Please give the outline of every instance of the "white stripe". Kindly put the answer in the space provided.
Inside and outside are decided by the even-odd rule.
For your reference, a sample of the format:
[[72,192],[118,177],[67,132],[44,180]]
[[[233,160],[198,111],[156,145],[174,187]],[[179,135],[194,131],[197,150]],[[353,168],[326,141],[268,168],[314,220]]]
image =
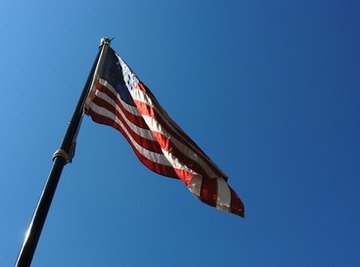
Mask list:
[[183,170],[194,175],[198,175],[197,173],[189,168],[185,165],[173,154],[166,150],[162,149],[163,154],[166,158],[171,164],[175,169]]
[[230,211],[229,210],[231,203],[231,192],[226,181],[221,178],[217,178],[217,203],[216,207],[221,210],[228,211]]
[[202,182],[203,178],[199,175],[195,175],[190,182],[189,186],[189,190],[197,197],[200,198],[201,196],[201,192]]
[[[106,94],[97,90],[95,94],[96,96],[105,101],[111,105],[114,106],[126,123],[133,131],[139,135],[144,138],[152,141],[156,141],[156,140],[152,134],[151,131],[143,128],[141,128],[134,124],[129,120],[127,118],[121,109],[115,102],[115,101]],[[123,104],[123,101],[121,101],[121,104]],[[119,120],[118,117],[117,120]]]

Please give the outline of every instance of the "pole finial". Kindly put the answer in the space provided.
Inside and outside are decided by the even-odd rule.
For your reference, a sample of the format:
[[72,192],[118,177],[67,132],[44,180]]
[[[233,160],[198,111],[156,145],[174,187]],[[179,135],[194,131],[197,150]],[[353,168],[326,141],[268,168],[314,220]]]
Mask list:
[[100,43],[100,47],[104,45],[110,45],[112,40],[115,38],[111,38],[111,39],[107,37],[103,37],[105,38],[101,38]]

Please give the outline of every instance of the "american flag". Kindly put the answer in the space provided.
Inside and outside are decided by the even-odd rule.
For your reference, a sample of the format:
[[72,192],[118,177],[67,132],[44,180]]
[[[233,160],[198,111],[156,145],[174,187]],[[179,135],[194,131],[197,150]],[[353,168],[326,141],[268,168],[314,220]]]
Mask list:
[[94,77],[93,87],[86,102],[86,112],[96,122],[111,126],[118,130],[126,139],[141,162],[147,167],[158,174],[182,180],[194,195],[206,204],[216,207],[221,210],[244,216],[244,207],[242,202],[235,192],[227,183],[228,178],[210,159],[199,147],[168,115],[158,102],[152,93],[137,77],[128,66],[115,52],[112,48],[108,47],[103,61]]

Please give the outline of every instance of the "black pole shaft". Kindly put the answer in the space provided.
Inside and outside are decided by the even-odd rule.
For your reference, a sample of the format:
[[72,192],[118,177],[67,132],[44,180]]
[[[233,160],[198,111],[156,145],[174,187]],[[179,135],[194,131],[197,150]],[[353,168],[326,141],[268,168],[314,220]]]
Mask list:
[[[43,190],[34,213],[16,262],[15,267],[29,267],[31,263],[44,224],[61,175],[63,168],[68,161],[60,154],[54,156],[54,161],[46,183]],[[72,146],[80,125],[83,113],[83,106],[89,91],[97,64],[102,50],[100,49],[88,77],[81,95],[75,109],[62,142],[60,150],[64,151],[68,156],[71,152]]]

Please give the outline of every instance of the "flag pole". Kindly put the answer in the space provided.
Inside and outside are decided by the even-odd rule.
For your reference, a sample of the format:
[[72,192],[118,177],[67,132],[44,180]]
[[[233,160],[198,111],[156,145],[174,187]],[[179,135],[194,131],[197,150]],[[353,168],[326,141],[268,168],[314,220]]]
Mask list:
[[108,38],[102,38],[99,51],[90,72],[72,116],[60,147],[53,155],[53,164],[42,192],[28,229],[18,256],[16,262],[15,267],[29,267],[31,263],[44,224],[54,195],[64,166],[68,163],[71,162],[74,155],[76,141],[76,137],[80,127],[84,110],[84,104],[94,81],[93,80],[94,75],[103,57],[102,57],[110,45],[111,40]]

